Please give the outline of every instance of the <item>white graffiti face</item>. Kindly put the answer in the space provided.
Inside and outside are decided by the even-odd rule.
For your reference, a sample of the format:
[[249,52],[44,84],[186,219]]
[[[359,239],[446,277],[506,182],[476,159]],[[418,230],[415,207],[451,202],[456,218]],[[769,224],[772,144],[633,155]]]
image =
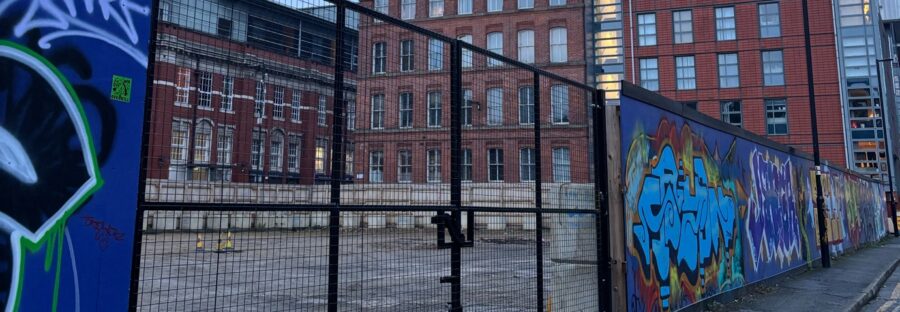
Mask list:
[[[128,0],[95,0],[82,0],[80,4],[73,0],[54,1],[50,0],[24,0],[30,2],[28,9],[14,28],[14,36],[21,37],[31,29],[39,29],[43,30],[38,43],[42,49],[50,49],[50,42],[56,39],[64,37],[77,37],[88,38],[102,41],[126,53],[145,68],[147,67],[148,57],[138,45],[140,39],[134,23],[133,14],[149,16],[150,10],[149,6],[142,6]],[[91,24],[86,17],[92,17],[98,13],[104,22],[115,24],[119,31],[115,33],[103,29],[112,27]],[[8,8],[22,0],[7,0],[0,4],[0,15],[3,15]]]
[[21,143],[7,130],[0,126],[0,170],[5,171],[23,183],[30,184],[36,183],[38,179],[37,174],[29,157],[25,151]]
[[[73,212],[102,184],[92,141],[82,109],[72,88],[53,65],[32,51],[7,41],[0,40],[0,66],[13,74],[12,83],[3,85],[10,101],[0,101],[0,183],[6,193],[0,193],[0,231],[9,234],[12,259],[11,272],[6,272],[2,275],[10,280],[1,280],[3,290],[9,289],[8,303],[14,302],[22,285],[22,241],[39,242],[50,232],[57,233],[63,230],[65,220]],[[14,304],[7,304],[6,311],[15,310]]]

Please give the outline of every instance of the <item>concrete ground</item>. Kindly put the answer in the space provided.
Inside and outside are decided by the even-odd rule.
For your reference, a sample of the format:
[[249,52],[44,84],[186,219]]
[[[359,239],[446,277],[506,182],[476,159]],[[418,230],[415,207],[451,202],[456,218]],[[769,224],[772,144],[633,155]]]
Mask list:
[[[219,253],[216,248],[227,242],[227,233],[205,233],[202,238],[204,251],[196,251],[197,233],[164,233],[144,235],[137,311],[321,311],[327,308],[328,262],[328,229],[308,229],[299,231],[232,232],[233,251]],[[450,249],[437,249],[434,229],[348,229],[342,231],[340,239],[339,308],[348,311],[446,311],[450,300],[450,284],[440,282],[440,277],[450,275]],[[536,252],[534,231],[517,230],[485,231],[477,232],[475,247],[462,249],[462,299],[466,311],[537,311]],[[552,241],[544,239],[545,296],[555,311],[583,311],[595,309],[582,299],[565,298],[589,298],[596,294],[596,265],[558,261],[553,256],[559,249],[584,243],[575,241]]]
[[[708,309],[714,311],[741,311],[745,312],[768,311],[792,311],[796,312],[809,311],[888,311],[895,312],[900,311],[897,304],[900,289],[896,282],[900,279],[897,273],[891,275],[900,259],[900,239],[889,239],[879,246],[867,248],[860,251],[842,256],[832,261],[832,267],[828,269],[817,268],[812,270],[791,275],[768,285],[757,286],[750,288],[748,293],[734,301],[721,304],[707,304]],[[884,280],[888,280],[887,286],[893,281],[893,287],[886,287],[879,293]],[[879,310],[883,304],[888,304],[887,310]],[[878,299],[872,300],[878,292]],[[870,306],[864,306],[871,301]]]
[[895,268],[894,272],[887,280],[874,299],[861,309],[862,311],[869,312],[900,312],[900,270]]

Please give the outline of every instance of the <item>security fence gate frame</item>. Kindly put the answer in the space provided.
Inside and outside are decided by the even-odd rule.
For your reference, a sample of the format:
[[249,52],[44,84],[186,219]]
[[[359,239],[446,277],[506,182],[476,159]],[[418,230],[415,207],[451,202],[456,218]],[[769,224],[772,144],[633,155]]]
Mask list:
[[[152,137],[167,137],[153,118],[163,119],[185,107],[169,109],[161,106],[167,62],[203,68],[201,57],[183,62],[173,49],[185,49],[161,42],[194,32],[164,25],[177,18],[164,9],[178,0],[155,1],[154,32],[148,76],[148,96],[141,165],[139,206],[135,237],[130,306],[135,311],[212,309],[313,310],[462,310],[608,311],[610,304],[609,222],[607,196],[607,154],[603,92],[570,79],[394,18],[356,3],[333,0],[319,12],[333,23],[334,43],[326,61],[332,78],[331,123],[323,123],[321,105],[315,116],[331,141],[329,154],[316,142],[316,167],[330,161],[330,176],[317,175],[311,185],[273,184],[271,172],[251,166],[251,183],[232,183],[230,175],[246,168],[225,163],[229,177],[216,182],[211,176],[215,166],[201,164],[197,159],[211,159],[212,134],[204,133],[195,107],[183,131],[172,125],[170,157],[153,168],[152,150],[166,144],[151,144]],[[441,128],[440,92],[428,92],[428,134],[449,142],[450,179],[441,179],[440,148],[427,149],[427,184],[395,184],[406,188],[387,201],[371,200],[371,193],[394,194],[393,188],[380,183],[386,167],[384,151],[370,152],[369,157],[352,157],[370,165],[369,178],[353,177],[345,154],[351,135],[378,137],[376,128],[350,130],[369,90],[397,90],[400,79],[362,73],[380,66],[413,67],[414,42],[428,42],[429,69],[435,72],[413,76],[416,82],[449,89],[449,129]],[[473,105],[481,106],[464,86],[493,80],[495,87],[486,90],[487,124],[498,117],[490,114],[496,102],[502,114],[504,86],[512,85],[519,95],[519,113],[532,119],[512,130],[471,130]],[[283,153],[284,138],[274,129],[268,145],[263,131],[256,131],[266,122],[267,85],[257,82],[255,102],[262,103],[251,141],[251,164],[283,161],[283,156],[300,158],[301,151]],[[212,97],[213,74],[184,74],[178,69],[176,100],[183,80],[188,107],[196,90],[198,104]],[[511,188],[491,181],[503,180],[503,149],[494,147],[518,141],[520,183]],[[388,43],[401,31],[400,64],[375,64],[376,55],[387,46],[352,44],[380,37]],[[484,142],[488,183],[473,183],[473,149],[464,147],[464,142]],[[253,5],[229,7],[232,15],[273,7],[254,0],[242,0]],[[548,127],[583,134],[572,146],[558,148],[551,146],[568,135]],[[273,110],[284,110],[285,88],[274,88]],[[519,131],[517,139],[495,139],[492,131]],[[385,104],[384,95],[369,95],[373,107]],[[168,178],[152,178],[158,174],[164,162],[169,162]],[[358,64],[369,51],[373,54],[371,66]],[[176,168],[177,157],[187,158],[184,169]],[[264,155],[263,149],[277,146],[278,154]],[[548,167],[544,151],[552,151],[553,164]],[[406,174],[398,159],[398,181]],[[381,276],[388,266],[408,262]],[[370,116],[385,116],[370,106]],[[553,174],[553,181],[544,181],[545,171]],[[399,156],[416,163],[410,153]],[[442,64],[449,53],[449,70]]]

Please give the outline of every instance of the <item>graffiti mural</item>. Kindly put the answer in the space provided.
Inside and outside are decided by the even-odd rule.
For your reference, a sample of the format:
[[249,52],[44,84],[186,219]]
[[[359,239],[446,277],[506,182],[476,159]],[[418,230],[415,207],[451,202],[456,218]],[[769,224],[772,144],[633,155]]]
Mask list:
[[[683,117],[626,95],[622,97],[621,114],[625,222],[628,311],[676,311],[715,295],[807,265],[819,258],[816,223],[814,164],[810,159],[737,135]],[[885,237],[887,225],[882,185],[835,169],[825,171],[826,203],[829,219],[829,234],[833,251],[856,247]]]
[[121,230],[124,237],[131,235],[134,224],[140,145],[143,105],[146,78],[150,1],[86,1],[11,0],[0,3],[0,78],[0,189],[0,288],[0,303],[7,311],[80,310],[125,310],[127,306],[131,250],[130,237],[101,244],[96,239],[95,229],[81,220],[87,215]]

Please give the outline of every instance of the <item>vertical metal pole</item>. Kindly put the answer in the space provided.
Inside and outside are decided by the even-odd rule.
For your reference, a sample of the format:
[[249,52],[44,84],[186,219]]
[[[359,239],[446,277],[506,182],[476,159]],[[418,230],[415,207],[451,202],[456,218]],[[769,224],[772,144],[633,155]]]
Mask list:
[[[462,130],[461,119],[462,110],[461,61],[461,48],[457,39],[451,42],[451,51],[450,55],[451,71],[450,83],[451,91],[451,172],[451,188],[450,201],[453,208],[452,215],[453,222],[450,226],[461,231],[461,187],[462,151],[461,134]],[[452,239],[451,256],[451,297],[451,311],[462,311],[461,298],[461,247],[464,242],[458,239]],[[469,228],[475,225],[470,223]]]
[[153,78],[155,74],[155,66],[156,40],[159,5],[159,0],[152,1],[148,55],[149,60],[147,68],[146,77],[143,118],[140,152],[140,162],[138,176],[138,184],[135,223],[133,235],[131,270],[130,274],[129,311],[137,311],[137,300],[140,289],[140,280],[141,252],[143,228],[146,181],[149,168],[149,144],[151,121],[153,93]]
[[884,93],[882,79],[882,72],[881,63],[887,61],[893,61],[890,59],[878,59],[876,64],[879,92],[883,136],[885,144],[887,166],[888,166],[889,193],[890,195],[889,200],[892,224],[893,224],[895,237],[900,237],[900,232],[898,228],[896,212],[896,205],[894,196],[894,182],[892,174],[893,169],[892,164],[892,158],[893,152],[890,141],[889,143],[888,136],[885,105],[886,107],[886,101],[884,97]]
[[344,48],[345,9],[344,0],[338,0],[334,2],[336,11],[335,28],[334,70],[333,97],[332,146],[330,196],[331,206],[329,216],[329,234],[328,299],[328,312],[338,312],[338,297],[340,238],[340,194],[344,168],[344,158],[343,154],[344,142],[343,134],[344,128]]
[[598,274],[598,301],[600,311],[609,311],[611,304],[611,265],[609,249],[609,222],[608,179],[609,175],[607,158],[608,150],[606,138],[605,90],[595,90],[592,97],[593,154],[595,197],[595,208],[599,215],[595,218]]
[[814,152],[814,161],[816,168],[815,172],[816,186],[816,199],[820,249],[822,266],[828,269],[831,265],[827,234],[826,215],[824,205],[824,200],[821,179],[821,164],[819,144],[814,83],[813,66],[809,25],[808,0],[802,0],[802,6],[803,26],[805,46],[805,58],[806,62],[809,104],[810,118],[812,134],[812,141]]
[[535,174],[534,178],[535,196],[534,195],[536,211],[535,216],[535,221],[536,231],[535,235],[536,245],[536,265],[537,287],[537,301],[538,311],[545,311],[544,304],[544,298],[543,235],[542,231],[543,227],[542,220],[542,163],[541,126],[541,94],[540,75],[536,72],[533,73],[533,91],[534,105],[533,111],[535,164]]

